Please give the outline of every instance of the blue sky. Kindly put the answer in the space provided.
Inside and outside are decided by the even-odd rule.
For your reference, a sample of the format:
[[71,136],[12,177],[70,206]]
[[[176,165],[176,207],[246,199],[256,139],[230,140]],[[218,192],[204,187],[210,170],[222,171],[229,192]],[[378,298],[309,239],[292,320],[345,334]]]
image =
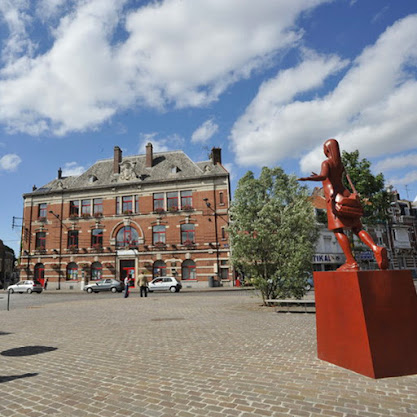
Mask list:
[[323,158],[321,147],[326,139],[335,137],[348,152],[359,148],[361,156],[371,159],[375,172],[383,172],[387,182],[393,185],[405,199],[415,200],[417,192],[417,2],[412,0],[190,0],[142,1],[138,0],[0,0],[0,174],[1,194],[0,239],[18,251],[20,230],[11,230],[12,216],[22,216],[22,194],[53,179],[61,166],[65,175],[78,175],[97,160],[112,157],[114,145],[120,145],[125,155],[144,153],[146,142],[151,141],[156,151],[183,149],[194,161],[205,160],[213,145],[223,148],[223,162],[232,174],[232,188],[248,169],[258,173],[262,166],[282,166],[287,172],[299,175],[318,169]]

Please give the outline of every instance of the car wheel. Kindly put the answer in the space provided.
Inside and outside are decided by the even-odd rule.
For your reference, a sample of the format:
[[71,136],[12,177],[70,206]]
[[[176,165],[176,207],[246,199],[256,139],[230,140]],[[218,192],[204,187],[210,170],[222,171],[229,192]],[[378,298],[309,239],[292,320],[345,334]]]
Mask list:
[[312,285],[308,284],[306,286],[306,290],[309,291],[310,291],[312,287],[310,286]]
[[170,291],[173,293],[177,292],[177,291],[176,287],[172,286],[174,287],[170,287]]
[[32,293],[32,289],[30,288],[28,288],[27,291],[28,294],[31,294]]
[[8,291],[13,294],[15,292],[13,291],[15,290],[11,289]]
[[114,287],[112,287],[111,290],[112,293],[116,293],[117,291],[118,290]]
[[93,291],[91,288],[87,288],[87,292],[91,294]]

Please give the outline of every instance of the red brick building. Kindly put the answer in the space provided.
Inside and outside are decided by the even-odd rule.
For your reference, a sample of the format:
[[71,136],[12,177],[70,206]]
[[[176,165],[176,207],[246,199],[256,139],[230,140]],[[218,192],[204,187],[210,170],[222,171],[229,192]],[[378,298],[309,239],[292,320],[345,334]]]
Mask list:
[[230,186],[229,174],[221,163],[221,149],[213,148],[210,161],[194,162],[182,151],[153,153],[152,143],[148,143],[145,155],[122,157],[121,149],[115,146],[113,159],[98,161],[80,176],[63,177],[60,169],[56,178],[44,186],[24,195],[24,212],[21,261],[21,279],[36,278],[43,282],[48,278],[48,288],[79,289],[88,281],[106,278],[124,279],[126,275],[134,279],[142,269],[149,279],[160,275],[175,276],[182,281],[183,287],[206,286],[222,282],[226,285],[233,281],[229,263],[229,242],[227,233]]

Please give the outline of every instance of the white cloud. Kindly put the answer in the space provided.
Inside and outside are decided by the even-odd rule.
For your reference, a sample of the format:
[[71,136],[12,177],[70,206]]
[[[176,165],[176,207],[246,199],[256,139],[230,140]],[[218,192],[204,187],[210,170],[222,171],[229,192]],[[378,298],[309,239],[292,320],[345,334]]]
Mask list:
[[69,5],[67,4],[72,2],[68,0],[38,0],[37,9],[37,14],[41,19],[41,20],[45,21],[50,18],[58,16],[62,10],[63,6],[64,7]]
[[[275,54],[294,45],[303,34],[294,26],[300,14],[330,0],[294,0],[290,2],[239,0],[218,1],[210,0],[168,0],[150,3],[135,10],[129,9],[127,0],[85,0],[72,2],[73,8],[69,11],[60,0],[42,0],[40,4],[45,11],[45,16],[54,16],[44,25],[51,25],[52,46],[36,55],[28,50],[32,43],[25,29],[26,15],[20,13],[16,19],[9,18],[9,26],[14,28],[7,42],[15,44],[8,63],[0,70],[0,122],[6,124],[11,130],[27,132],[35,135],[46,131],[59,135],[72,131],[83,130],[97,126],[112,117],[117,111],[132,106],[148,106],[161,109],[165,107],[205,106],[219,97],[230,84],[249,76]],[[114,39],[116,32],[126,29],[126,39]],[[17,0],[23,10],[29,4],[28,0]],[[7,0],[8,5],[17,3]]]
[[152,133],[144,134],[140,134],[140,142],[138,148],[138,154],[144,154],[146,151],[146,145],[150,142],[153,146],[153,152],[164,152],[181,149],[184,145],[185,141],[180,135],[176,134],[169,135],[165,137],[158,138],[158,133],[154,132]]
[[31,57],[34,51],[35,46],[29,38],[26,29],[27,24],[31,22],[32,19],[28,13],[29,5],[30,7],[29,0],[2,0],[0,3],[0,21],[2,20],[6,23],[9,33],[7,40],[5,40],[5,45],[2,51],[2,60],[9,64],[21,56],[24,55]]
[[210,119],[206,121],[194,131],[190,140],[194,143],[203,143],[208,141],[218,130],[218,124],[214,123],[212,119]]
[[66,162],[62,170],[62,175],[66,177],[71,176],[78,176],[85,172],[86,168],[80,165],[76,162],[68,162],[67,164]]
[[0,170],[8,171],[9,172],[15,172],[22,161],[20,157],[18,155],[14,154],[6,154],[0,158]]
[[374,170],[378,172],[383,172],[402,168],[409,167],[417,167],[417,153],[412,153],[410,154],[400,155],[384,159],[375,164]]
[[417,60],[417,15],[412,15],[397,22],[383,33],[374,45],[367,47],[351,66],[334,90],[322,97],[318,93],[312,100],[303,100],[296,95],[308,91],[314,92],[331,75],[343,67],[344,62],[335,57],[325,58],[308,58],[296,68],[280,72],[275,78],[264,83],[243,116],[235,123],[231,137],[237,160],[241,164],[271,164],[287,157],[298,157],[305,151],[311,151],[300,161],[303,171],[318,170],[317,163],[323,160],[322,144],[327,138],[335,137],[341,144],[341,148],[349,151],[360,149],[361,156],[376,157],[388,152],[395,153],[414,148],[417,141],[417,80],[414,72]]

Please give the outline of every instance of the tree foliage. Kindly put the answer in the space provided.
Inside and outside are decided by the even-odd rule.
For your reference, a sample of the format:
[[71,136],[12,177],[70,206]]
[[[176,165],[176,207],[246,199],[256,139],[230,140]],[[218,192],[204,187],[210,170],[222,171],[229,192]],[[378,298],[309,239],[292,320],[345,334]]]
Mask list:
[[[342,152],[342,160],[346,171],[349,175],[357,191],[360,195],[364,209],[363,223],[368,224],[373,224],[387,220],[387,209],[389,208],[391,200],[390,194],[385,189],[385,181],[382,173],[378,173],[377,175],[373,175],[371,171],[371,162],[365,158],[360,159],[359,150],[350,153],[345,151]],[[351,187],[346,184],[350,190]]]
[[308,193],[306,187],[300,186],[295,177],[285,174],[281,168],[270,169],[264,166],[258,180],[250,170],[240,179],[230,211],[231,221],[229,230],[232,246],[232,261],[235,267],[251,277],[253,285],[260,290],[263,300],[290,297],[301,298],[305,293],[306,280],[312,268],[311,264],[318,232],[312,205],[308,200]]

